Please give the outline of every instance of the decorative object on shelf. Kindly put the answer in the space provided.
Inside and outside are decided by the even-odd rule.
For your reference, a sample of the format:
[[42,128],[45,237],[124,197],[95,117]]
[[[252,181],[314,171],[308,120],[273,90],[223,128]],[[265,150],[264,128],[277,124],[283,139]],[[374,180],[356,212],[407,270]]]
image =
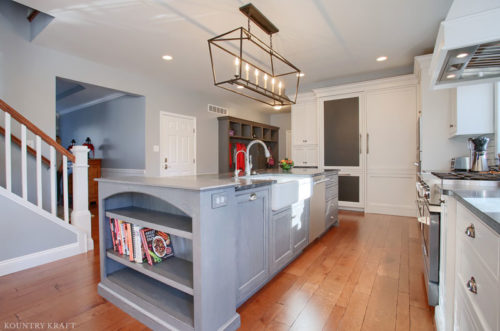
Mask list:
[[235,134],[234,130],[230,129],[229,132],[229,136],[234,136],[234,132]]
[[288,171],[289,170],[294,166],[294,162],[293,161],[288,159],[289,158],[285,158],[285,159],[280,161],[280,166],[284,171]]
[[89,154],[91,150],[92,153],[92,159],[96,158],[95,157],[95,149],[93,144],[92,143],[90,138],[88,137],[87,137],[84,144],[82,145],[88,147],[90,151],[89,150]]
[[76,141],[77,140],[73,139],[72,138],[71,143],[67,148],[68,152],[69,150],[70,152],[73,147],[74,146],[76,145]]
[[[301,75],[301,71],[273,49],[272,40],[272,35],[280,31],[255,7],[250,3],[244,6],[240,7],[240,11],[248,18],[248,29],[241,27],[237,28],[208,40],[209,49],[214,85],[230,91],[274,107],[295,104]],[[269,45],[250,32],[250,20],[270,36]],[[293,96],[289,98],[284,91],[287,87]]]

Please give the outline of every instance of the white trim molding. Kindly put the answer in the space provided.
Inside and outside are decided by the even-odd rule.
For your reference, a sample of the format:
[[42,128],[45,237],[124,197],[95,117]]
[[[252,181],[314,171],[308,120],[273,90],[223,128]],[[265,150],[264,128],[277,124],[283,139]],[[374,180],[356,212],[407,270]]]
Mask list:
[[407,86],[415,86],[417,83],[417,78],[414,74],[404,75],[393,77],[373,80],[355,83],[322,88],[316,89],[312,89],[317,98],[322,98],[337,95],[349,93],[355,93],[399,87]]
[[2,276],[19,271],[24,270],[38,266],[61,259],[83,253],[79,241],[74,243],[49,249],[2,261],[0,261],[0,276]]

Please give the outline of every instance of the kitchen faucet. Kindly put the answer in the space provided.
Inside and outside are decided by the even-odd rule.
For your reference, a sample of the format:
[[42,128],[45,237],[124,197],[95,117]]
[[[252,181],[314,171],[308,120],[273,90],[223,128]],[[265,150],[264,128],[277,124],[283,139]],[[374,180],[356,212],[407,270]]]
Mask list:
[[250,151],[251,147],[257,143],[261,144],[264,148],[266,158],[270,158],[271,156],[269,151],[265,143],[260,140],[253,140],[248,144],[246,153],[245,154],[245,175],[247,176],[251,175],[251,171],[252,165]]
[[234,177],[237,178],[239,173],[238,164],[238,157],[237,157],[240,152],[243,153],[244,153],[245,159],[246,161],[246,158],[247,152],[243,150],[238,150],[240,151],[236,151],[234,155],[235,164]]

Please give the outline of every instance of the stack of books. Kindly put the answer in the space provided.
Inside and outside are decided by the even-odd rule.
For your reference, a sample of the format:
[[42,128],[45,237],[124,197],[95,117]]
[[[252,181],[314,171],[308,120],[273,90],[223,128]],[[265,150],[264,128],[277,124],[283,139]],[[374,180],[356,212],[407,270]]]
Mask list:
[[174,256],[173,246],[171,236],[167,233],[153,229],[143,227],[114,218],[110,218],[109,222],[114,251],[124,256],[128,256],[130,261],[138,263],[146,262],[151,265],[158,263],[170,257]]

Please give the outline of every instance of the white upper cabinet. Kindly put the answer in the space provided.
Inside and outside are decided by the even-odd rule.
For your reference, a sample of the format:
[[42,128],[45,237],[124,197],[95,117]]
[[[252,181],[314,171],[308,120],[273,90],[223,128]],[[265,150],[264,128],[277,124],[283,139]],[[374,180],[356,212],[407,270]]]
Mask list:
[[296,105],[292,105],[291,115],[292,129],[292,145],[317,145],[318,143],[317,116],[316,101],[312,95],[308,96],[299,97]]
[[449,132],[451,137],[462,135],[475,135],[490,134],[494,133],[494,86],[491,82],[486,84],[480,84],[464,86],[460,86],[451,91],[451,102],[452,106],[450,119]]

